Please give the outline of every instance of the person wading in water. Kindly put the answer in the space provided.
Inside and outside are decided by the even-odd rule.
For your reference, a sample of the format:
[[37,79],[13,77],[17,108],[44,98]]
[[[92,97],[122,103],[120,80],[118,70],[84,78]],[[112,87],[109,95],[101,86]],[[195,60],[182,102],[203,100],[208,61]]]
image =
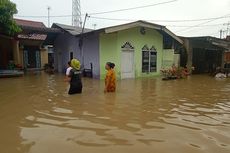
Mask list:
[[72,95],[73,94],[78,94],[82,93],[82,84],[81,75],[80,66],[81,66],[79,61],[76,59],[72,59],[71,61],[71,65],[72,69],[71,69],[69,74],[68,76],[68,80],[70,84],[70,88],[69,89],[68,94]]
[[105,68],[107,71],[106,77],[105,80],[105,87],[104,91],[105,93],[108,92],[115,92],[116,88],[116,77],[114,69],[115,65],[116,64],[109,62],[107,62],[105,66]]

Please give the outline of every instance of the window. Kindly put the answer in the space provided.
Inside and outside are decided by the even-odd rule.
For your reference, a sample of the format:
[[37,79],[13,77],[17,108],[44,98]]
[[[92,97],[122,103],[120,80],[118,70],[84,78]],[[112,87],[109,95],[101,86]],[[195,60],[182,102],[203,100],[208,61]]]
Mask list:
[[157,53],[152,51],[150,51],[150,72],[156,72],[157,60]]
[[142,49],[142,71],[143,73],[156,72],[157,70],[157,54],[156,50],[154,46],[150,49],[149,50],[146,44]]
[[142,72],[144,73],[148,73],[149,71],[149,64],[150,66],[149,60],[150,62],[149,57],[150,57],[149,53],[149,49],[146,44],[142,49]]

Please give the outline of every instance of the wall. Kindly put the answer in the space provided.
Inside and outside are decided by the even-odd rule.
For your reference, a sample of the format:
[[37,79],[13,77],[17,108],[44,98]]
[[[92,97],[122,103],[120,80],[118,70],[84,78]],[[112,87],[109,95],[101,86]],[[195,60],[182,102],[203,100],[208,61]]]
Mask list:
[[54,60],[55,70],[64,73],[68,62],[70,59],[70,52],[73,52],[73,57],[78,59],[81,63],[84,68],[89,69],[90,69],[90,63],[94,64],[93,65],[93,77],[95,78],[99,78],[100,74],[99,52],[99,43],[98,34],[96,33],[91,33],[84,36],[83,43],[83,55],[81,55],[81,52],[79,46],[79,38],[71,35],[67,33],[58,36],[54,44]]
[[[100,37],[100,65],[101,71],[100,69],[101,78],[102,80],[105,76],[106,72],[104,68],[105,63],[108,61],[114,62],[116,65],[117,78],[121,77],[120,73],[121,61],[121,46],[125,44],[125,42],[129,42],[134,46],[135,50],[134,61],[135,59],[135,77],[140,77],[155,76],[160,74],[160,70],[162,66],[162,59],[163,41],[163,37],[160,33],[153,29],[146,28],[146,33],[147,34],[143,35],[140,33],[140,29],[138,26],[137,28],[133,28],[131,29],[125,30],[110,34],[101,34]],[[150,49],[153,45],[156,48],[157,52],[157,72],[149,73],[150,74],[144,73],[142,73],[142,49],[146,44]]]
[[91,33],[87,35],[88,36],[84,38],[83,43],[83,48],[84,64],[84,68],[89,69],[90,69],[90,63],[94,64],[93,65],[93,77],[95,78],[99,78],[100,76],[100,70],[99,53],[99,37],[98,33]]
[[230,52],[225,52],[224,55],[224,59],[225,63],[230,63]]
[[182,55],[178,54],[174,54],[173,59],[173,65],[174,63],[176,67],[180,67],[181,66],[180,63],[180,56]]
[[78,38],[67,33],[63,33],[65,34],[60,34],[56,39],[54,43],[54,67],[55,71],[64,73],[67,66],[67,64],[70,59],[69,55],[71,51],[72,53],[73,51],[73,57],[79,59],[80,61],[80,51],[78,43]]
[[99,44],[100,44],[99,48],[100,54],[99,52],[100,60],[100,79],[104,79],[105,77],[106,72],[105,67],[106,62],[114,62],[116,64],[116,68],[115,69],[117,73],[117,76],[119,79],[120,75],[120,65],[117,63],[121,63],[120,62],[119,54],[120,56],[119,49],[117,47],[117,33],[113,33],[109,34],[100,34],[100,40]]
[[6,69],[10,60],[13,60],[13,48],[12,41],[14,40],[9,37],[4,36],[0,35],[0,69]]
[[17,40],[13,40],[13,49],[14,63],[17,64],[21,64],[20,54],[19,49],[19,41]]
[[163,49],[163,55],[162,68],[171,68],[171,67],[174,63],[174,49]]

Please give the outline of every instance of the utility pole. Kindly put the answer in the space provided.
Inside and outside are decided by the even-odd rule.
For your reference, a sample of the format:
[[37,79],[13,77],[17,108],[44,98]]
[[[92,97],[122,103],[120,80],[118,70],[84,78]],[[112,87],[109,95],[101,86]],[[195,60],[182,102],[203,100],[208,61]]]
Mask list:
[[86,21],[88,17],[89,17],[87,13],[86,14],[84,20],[82,29],[80,37],[79,42],[80,53],[81,57],[82,69],[84,69],[84,59],[83,44],[83,35],[85,28]]
[[86,13],[83,24],[82,30],[81,34],[85,33],[84,32],[86,21],[86,19],[90,16]]
[[222,39],[222,35],[223,31],[221,28],[220,33],[220,39]]
[[227,29],[227,35],[226,33],[227,36],[230,35],[230,23],[229,21],[226,25],[227,27],[226,31]]
[[48,13],[48,27],[50,27],[50,13],[51,7],[49,6],[47,7]]
[[226,33],[226,38],[229,34],[230,36],[230,22],[229,22],[222,25],[226,26],[226,30],[222,30],[222,35],[224,38],[225,35],[224,34]]

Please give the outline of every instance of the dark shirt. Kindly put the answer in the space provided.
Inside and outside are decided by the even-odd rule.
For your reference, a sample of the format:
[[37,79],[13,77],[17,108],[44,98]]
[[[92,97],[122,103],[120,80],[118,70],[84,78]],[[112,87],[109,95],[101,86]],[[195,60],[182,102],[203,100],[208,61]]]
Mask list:
[[69,94],[80,93],[82,92],[82,86],[81,75],[81,71],[75,69],[71,69],[69,76],[71,78],[70,83],[70,85]]
[[81,71],[75,69],[71,69],[69,76],[71,78],[70,83],[71,84],[80,84],[81,82]]

